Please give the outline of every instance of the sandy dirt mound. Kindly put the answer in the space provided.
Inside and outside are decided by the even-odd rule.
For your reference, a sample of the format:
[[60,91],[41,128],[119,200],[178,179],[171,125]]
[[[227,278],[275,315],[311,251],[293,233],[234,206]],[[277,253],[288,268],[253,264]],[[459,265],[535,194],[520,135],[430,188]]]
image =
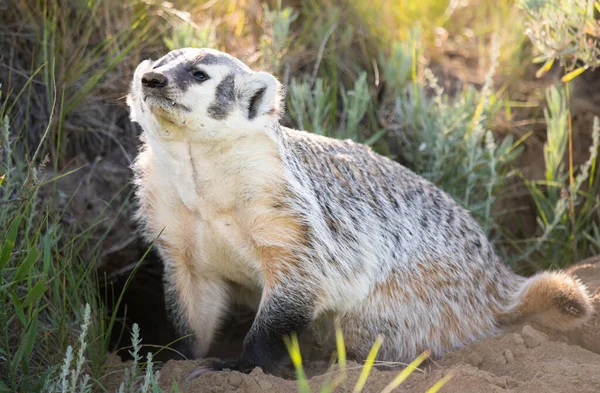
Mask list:
[[[424,392],[449,373],[453,373],[455,377],[440,391],[448,393],[513,392],[566,392],[600,392],[600,313],[596,313],[592,320],[584,326],[566,334],[549,331],[539,326],[526,325],[515,327],[512,331],[477,342],[447,355],[443,358],[429,363],[418,370],[395,391],[402,392]],[[200,392],[246,392],[250,393],[259,392],[289,393],[297,392],[297,382],[266,375],[258,368],[248,375],[235,372],[206,374],[186,383],[184,379],[194,367],[203,361],[169,361],[162,367],[160,380],[165,391],[169,391],[175,380],[183,393]],[[600,257],[574,266],[569,271],[583,281],[594,296],[597,309],[600,305]],[[395,370],[373,370],[365,387],[364,392],[380,392],[399,372]],[[351,362],[347,383],[335,391],[342,392],[351,391],[360,371],[360,365]],[[314,362],[307,365],[310,375],[321,374],[326,371],[326,362]],[[324,375],[316,375],[310,379],[311,390],[316,393],[325,379]]]

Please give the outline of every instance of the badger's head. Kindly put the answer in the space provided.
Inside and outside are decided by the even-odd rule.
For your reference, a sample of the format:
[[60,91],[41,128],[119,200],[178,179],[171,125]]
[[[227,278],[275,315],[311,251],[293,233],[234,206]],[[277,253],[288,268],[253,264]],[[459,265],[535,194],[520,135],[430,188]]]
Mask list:
[[225,140],[252,133],[261,132],[270,124],[278,122],[282,109],[282,87],[273,75],[265,72],[255,72],[239,60],[225,53],[210,49],[186,48],[172,51],[157,61],[145,60],[136,69],[127,102],[131,109],[131,119],[141,125],[145,132],[152,134],[161,138],[176,139],[186,136],[194,140]]

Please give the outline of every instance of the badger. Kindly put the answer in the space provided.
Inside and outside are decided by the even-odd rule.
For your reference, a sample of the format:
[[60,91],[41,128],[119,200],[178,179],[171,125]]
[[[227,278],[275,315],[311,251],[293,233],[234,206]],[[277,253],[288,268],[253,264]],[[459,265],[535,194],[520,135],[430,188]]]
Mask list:
[[282,127],[283,88],[272,74],[254,71],[233,56],[216,50],[187,48],[172,51],[156,61],[145,60],[136,68],[128,100],[132,120],[142,127],[142,146],[132,167],[138,202],[137,216],[146,240],[154,242],[164,263],[164,285],[170,317],[181,334],[192,334],[189,348],[195,357],[205,357],[231,304],[242,302],[254,308],[256,315],[238,359],[212,359],[191,373],[190,378],[206,372],[228,369],[248,372],[258,366],[270,374],[279,374],[287,353],[283,337],[305,331],[324,318],[334,318],[343,334],[349,357],[364,359],[377,336],[385,337],[377,359],[405,363],[427,349],[435,358],[473,341],[496,334],[514,322],[532,320],[563,331],[583,324],[593,312],[587,289],[578,281],[562,272],[542,272],[527,279],[514,273],[499,259],[487,237],[469,212],[433,184],[392,160],[377,154],[364,145]]

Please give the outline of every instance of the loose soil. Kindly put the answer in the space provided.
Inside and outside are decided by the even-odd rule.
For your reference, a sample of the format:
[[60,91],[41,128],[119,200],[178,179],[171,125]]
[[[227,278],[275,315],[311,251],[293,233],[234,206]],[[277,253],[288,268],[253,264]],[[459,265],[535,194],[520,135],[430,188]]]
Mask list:
[[[600,313],[596,313],[592,320],[582,327],[567,333],[553,332],[540,326],[524,325],[515,327],[508,332],[474,343],[434,361],[430,361],[415,372],[395,391],[402,392],[425,392],[439,380],[450,373],[455,375],[441,391],[446,393],[517,392],[539,393],[600,392]],[[297,392],[297,381],[266,375],[258,368],[246,375],[236,372],[210,373],[188,382],[183,381],[191,371],[203,361],[182,361],[170,360],[161,368],[160,382],[165,391],[169,391],[175,381],[182,393],[202,392],[237,393],[246,392],[250,393],[259,392],[288,393]],[[585,261],[567,270],[586,284],[594,297],[596,306],[600,305],[600,256]],[[391,369],[373,369],[364,390],[366,392],[381,392],[390,381],[397,375],[399,368]],[[313,361],[306,364],[311,390],[316,393],[326,377],[327,363],[323,361]],[[351,391],[360,373],[360,364],[350,362],[347,383],[338,387],[337,392]]]

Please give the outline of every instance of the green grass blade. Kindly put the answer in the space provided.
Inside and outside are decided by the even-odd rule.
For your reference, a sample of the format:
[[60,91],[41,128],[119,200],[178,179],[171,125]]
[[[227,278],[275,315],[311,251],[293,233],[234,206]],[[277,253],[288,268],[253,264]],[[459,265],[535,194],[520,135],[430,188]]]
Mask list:
[[23,307],[18,295],[14,290],[15,289],[10,289],[9,293],[15,314],[18,318],[20,322],[23,326],[27,325],[27,318],[24,313],[23,311]]
[[403,383],[422,362],[430,355],[430,351],[426,351],[418,357],[412,362],[403,370],[402,370],[394,380],[384,388],[381,393],[390,393]]
[[[346,369],[347,364],[346,360],[346,352],[345,345],[343,337],[343,333],[339,325],[339,321],[336,321],[335,325],[337,355],[339,366],[339,375],[334,378],[327,377],[323,384],[321,388],[320,393],[330,393],[340,384],[345,380],[347,376]],[[329,369],[331,369],[335,361],[335,357],[332,357],[332,363]]]
[[34,264],[37,260],[40,254],[40,252],[34,247],[30,248],[26,258],[20,265],[14,277],[15,281],[19,281],[24,278],[30,271]]
[[10,392],[12,391],[1,379],[0,382],[0,392]]
[[49,231],[47,227],[47,234],[43,239],[43,254],[42,258],[43,262],[43,269],[42,271],[45,276],[49,273],[52,262],[51,237],[48,235]]
[[536,73],[536,77],[539,78],[540,78],[549,71],[554,63],[555,59],[553,58],[549,58],[544,64]]
[[44,280],[39,280],[34,286],[28,293],[25,298],[22,304],[23,309],[24,308],[28,307],[31,303],[37,299],[42,296],[42,294],[47,290]]
[[298,384],[298,393],[310,393],[310,389],[306,375],[303,368],[302,362],[302,358],[297,337],[294,333],[291,337],[284,337],[284,342],[289,353],[293,364],[296,371]]
[[380,130],[374,134],[363,143],[369,146],[370,146],[374,144],[378,141],[386,134],[388,130],[386,129],[382,129]]
[[353,391],[353,393],[360,393],[364,387],[373,365],[377,354],[382,344],[383,340],[383,336],[378,336],[369,353],[365,362],[365,364],[361,371],[361,373]]
[[572,80],[576,77],[583,73],[583,72],[587,70],[588,66],[584,66],[576,69],[570,72],[563,76],[561,80],[563,83],[568,82]]
[[6,239],[2,248],[2,252],[0,254],[0,272],[2,272],[4,268],[7,264],[10,258],[10,256],[15,245],[19,225],[21,220],[21,216],[17,215],[13,221],[11,225]]
[[449,374],[445,376],[433,385],[426,393],[436,393],[448,382],[454,377],[454,373],[449,373]]
[[[26,332],[26,336],[21,344],[23,347],[24,354],[27,359],[29,358],[33,350],[34,346],[38,341],[36,338],[38,334],[38,318],[36,314],[35,316],[31,318]],[[24,363],[29,363],[26,359]]]
[[171,393],[179,393],[180,391],[178,385],[176,381],[173,381],[173,385],[171,389]]
[[341,328],[337,327],[339,328],[336,328],[336,344],[340,369],[343,371],[347,370],[346,369],[346,352],[345,345]]

